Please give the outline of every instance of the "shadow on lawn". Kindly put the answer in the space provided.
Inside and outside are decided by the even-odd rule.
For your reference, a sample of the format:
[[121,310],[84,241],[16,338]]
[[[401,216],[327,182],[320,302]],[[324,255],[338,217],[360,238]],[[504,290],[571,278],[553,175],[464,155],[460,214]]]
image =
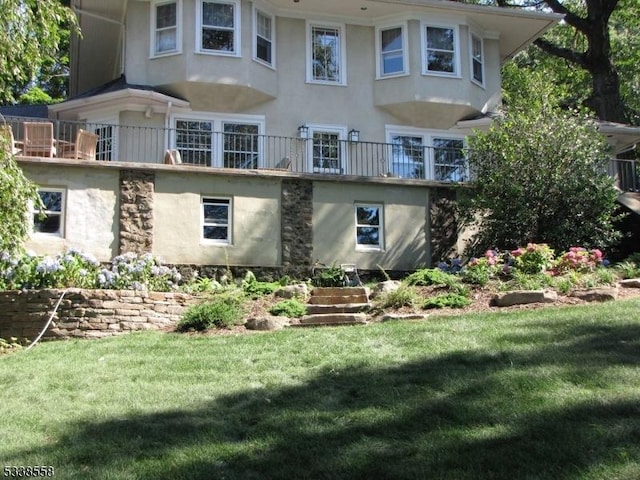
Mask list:
[[[574,340],[551,345],[541,329],[533,329],[527,348],[512,347],[509,351],[467,351],[383,369],[358,366],[344,370],[325,370],[303,385],[278,389],[252,389],[218,399],[193,410],[168,411],[70,426],[62,439],[36,453],[43,458],[55,458],[80,478],[197,479],[408,479],[582,479],[587,472],[599,479],[598,468],[611,468],[623,478],[636,478],[640,473],[640,397],[618,396],[615,388],[622,382],[606,370],[621,365],[637,368],[640,361],[640,326],[582,327],[558,326]],[[565,385],[576,386],[585,381],[602,388],[602,397],[564,399],[561,408],[545,402],[548,395],[561,396]],[[60,467],[61,478],[71,477]]]

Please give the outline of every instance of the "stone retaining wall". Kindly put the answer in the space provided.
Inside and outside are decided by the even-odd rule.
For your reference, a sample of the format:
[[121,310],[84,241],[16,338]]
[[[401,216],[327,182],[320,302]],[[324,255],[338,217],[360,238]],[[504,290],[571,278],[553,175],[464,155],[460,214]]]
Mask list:
[[[112,336],[139,330],[161,330],[176,324],[187,306],[194,302],[195,297],[184,293],[168,292],[149,292],[121,290],[96,290],[68,289],[49,328],[43,338],[66,338],[70,337],[89,338]],[[0,337],[34,340],[46,324],[64,290],[60,289],[32,290],[0,292]]]

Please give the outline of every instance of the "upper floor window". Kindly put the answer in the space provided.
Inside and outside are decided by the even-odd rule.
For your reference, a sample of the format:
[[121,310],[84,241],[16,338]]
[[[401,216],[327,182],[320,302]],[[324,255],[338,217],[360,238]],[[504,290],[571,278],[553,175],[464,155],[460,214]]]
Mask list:
[[402,74],[406,73],[406,38],[405,34],[406,30],[403,26],[396,26],[394,27],[378,29],[377,39],[378,38],[377,48],[379,61],[377,67],[379,77]]
[[197,39],[198,51],[204,53],[213,53],[231,55],[240,55],[240,6],[238,0],[231,0],[227,1],[201,1],[199,4],[199,25],[198,32],[199,38]]
[[34,233],[52,235],[62,237],[64,236],[64,219],[65,199],[64,190],[60,189],[46,188],[38,189],[38,194],[43,205],[43,211],[34,208],[32,212],[33,222],[33,229]]
[[471,61],[472,79],[481,85],[485,84],[484,83],[484,63],[483,46],[483,42],[481,38],[471,33]]
[[274,38],[275,34],[273,17],[261,11],[256,9],[254,19],[254,37],[255,41],[254,46],[254,58],[257,60],[270,66],[274,66]]
[[152,4],[152,22],[153,28],[152,49],[151,56],[157,56],[167,54],[176,53],[180,52],[180,1],[157,1]]
[[346,84],[346,48],[344,40],[344,27],[341,25],[308,25],[307,72],[307,80],[310,82],[342,85]]
[[423,34],[423,73],[428,74],[439,74],[455,76],[459,75],[459,69],[458,64],[459,60],[458,45],[458,31],[456,27],[446,27],[440,26],[424,25],[422,30]]

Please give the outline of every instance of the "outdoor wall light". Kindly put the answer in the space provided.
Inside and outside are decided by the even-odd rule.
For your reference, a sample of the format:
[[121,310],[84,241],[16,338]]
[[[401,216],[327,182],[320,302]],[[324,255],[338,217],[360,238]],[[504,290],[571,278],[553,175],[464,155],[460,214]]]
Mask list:
[[358,142],[360,133],[359,130],[353,129],[348,132],[348,140],[351,142]]
[[309,138],[309,127],[306,126],[306,125],[302,125],[298,127],[298,138],[303,139],[305,140]]

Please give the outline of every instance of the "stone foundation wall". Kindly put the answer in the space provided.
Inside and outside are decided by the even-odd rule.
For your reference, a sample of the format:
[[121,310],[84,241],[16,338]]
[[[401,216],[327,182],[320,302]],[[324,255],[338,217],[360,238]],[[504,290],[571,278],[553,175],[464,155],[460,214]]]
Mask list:
[[130,252],[143,253],[152,251],[153,239],[154,217],[153,213],[154,203],[155,179],[154,173],[134,170],[120,170],[120,179],[119,248],[120,254]]
[[[196,298],[190,295],[174,292],[157,292],[68,289],[55,315],[52,323],[42,338],[66,338],[70,337],[91,338],[112,336],[139,330],[161,330],[176,325],[184,311]],[[34,340],[46,324],[64,290],[58,289],[34,290],[0,292],[0,337]]]
[[308,180],[290,179],[282,180],[281,200],[282,204],[281,211],[282,218],[281,222],[282,264],[284,271],[295,276],[299,276],[304,272],[310,270],[312,265],[313,237],[313,182]]

